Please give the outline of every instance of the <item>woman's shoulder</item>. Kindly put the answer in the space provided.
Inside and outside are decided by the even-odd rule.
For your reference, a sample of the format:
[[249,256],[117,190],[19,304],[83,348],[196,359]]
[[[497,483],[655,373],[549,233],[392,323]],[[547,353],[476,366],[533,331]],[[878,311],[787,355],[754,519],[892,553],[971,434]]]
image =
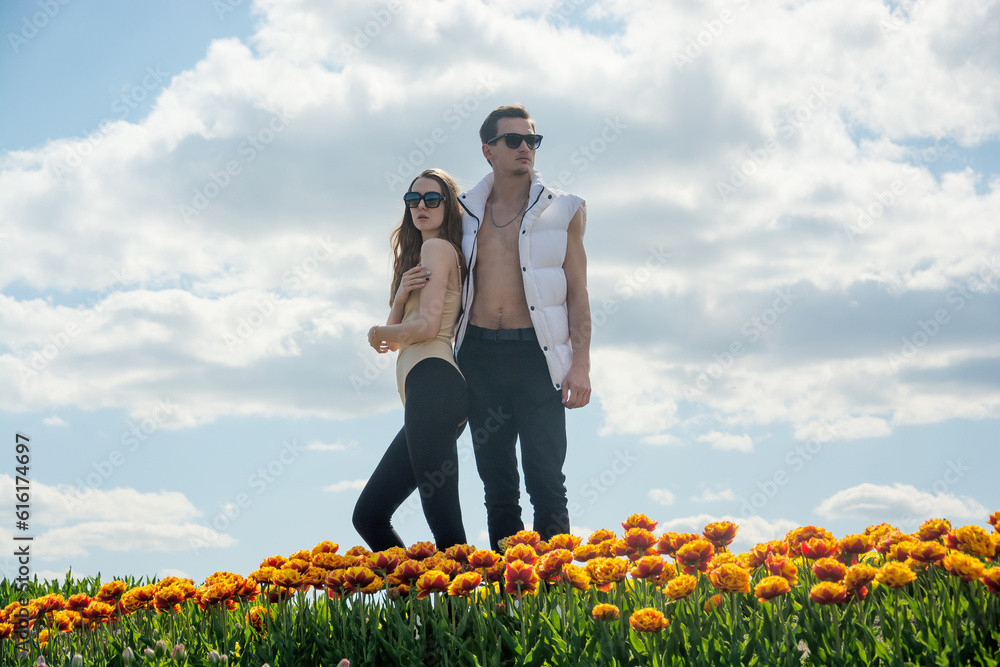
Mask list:
[[434,257],[437,257],[450,262],[454,257],[457,257],[458,251],[451,242],[441,238],[432,238],[424,241],[421,247],[421,252],[422,258],[426,261]]

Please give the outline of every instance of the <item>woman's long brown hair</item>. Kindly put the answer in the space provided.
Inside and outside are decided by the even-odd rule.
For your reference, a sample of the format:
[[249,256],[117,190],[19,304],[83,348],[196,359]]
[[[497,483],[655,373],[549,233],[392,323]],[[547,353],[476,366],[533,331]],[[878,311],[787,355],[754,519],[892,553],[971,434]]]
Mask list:
[[[433,179],[440,185],[444,198],[445,213],[440,232],[440,237],[449,242],[455,247],[459,258],[460,272],[460,280],[464,279],[465,261],[461,246],[462,236],[462,209],[457,200],[460,192],[456,182],[450,175],[439,169],[431,168],[423,171],[412,181],[407,191],[411,191],[415,182],[421,178]],[[417,265],[423,240],[421,233],[415,226],[412,219],[412,209],[406,207],[400,225],[391,233],[390,242],[394,258],[393,265],[393,276],[390,294],[390,308],[400,284],[402,275],[407,271]]]

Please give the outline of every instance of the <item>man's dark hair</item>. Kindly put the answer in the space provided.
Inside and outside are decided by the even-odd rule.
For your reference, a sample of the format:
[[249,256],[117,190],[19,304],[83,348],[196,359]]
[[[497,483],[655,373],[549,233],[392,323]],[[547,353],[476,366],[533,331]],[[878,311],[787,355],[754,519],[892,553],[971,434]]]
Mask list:
[[504,118],[520,118],[528,120],[531,124],[532,130],[534,132],[535,124],[528,111],[523,105],[515,104],[502,106],[495,109],[487,116],[479,131],[481,140],[484,144],[489,140],[497,136],[497,127],[499,119]]

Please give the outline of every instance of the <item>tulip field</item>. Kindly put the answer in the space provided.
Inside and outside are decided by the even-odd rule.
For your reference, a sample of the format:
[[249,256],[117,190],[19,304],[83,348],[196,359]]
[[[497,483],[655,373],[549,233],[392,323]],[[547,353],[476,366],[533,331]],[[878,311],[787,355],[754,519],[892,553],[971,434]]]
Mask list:
[[95,578],[35,583],[24,590],[5,580],[0,585],[0,665],[233,665],[262,666],[527,665],[594,666],[823,665],[1000,665],[1000,510],[979,525],[954,526],[945,519],[927,520],[912,534],[883,523],[839,539],[822,527],[804,526],[738,554],[729,549],[739,527],[727,520],[708,524],[701,533],[655,532],[657,523],[640,513],[626,518],[620,531],[601,529],[586,538],[559,534],[546,541],[527,530],[507,538],[503,554],[460,544],[441,552],[428,542],[372,553],[359,546],[344,550],[329,541],[289,555],[266,557],[251,574],[217,572],[200,583],[172,576],[158,581]]

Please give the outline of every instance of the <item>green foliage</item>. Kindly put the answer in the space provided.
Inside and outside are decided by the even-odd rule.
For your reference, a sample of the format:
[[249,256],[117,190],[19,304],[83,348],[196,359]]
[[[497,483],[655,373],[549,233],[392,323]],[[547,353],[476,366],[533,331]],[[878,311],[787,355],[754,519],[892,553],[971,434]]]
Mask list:
[[[583,593],[564,584],[542,586],[537,593],[517,599],[495,586],[484,585],[468,598],[436,594],[424,599],[379,594],[330,597],[322,590],[300,591],[289,599],[268,603],[266,592],[256,601],[244,601],[233,611],[186,602],[178,615],[142,609],[91,630],[53,631],[45,647],[38,646],[39,631],[52,621],[43,617],[36,621],[28,640],[19,646],[13,638],[0,641],[0,665],[36,665],[40,655],[49,666],[73,665],[73,656],[81,655],[83,665],[222,665],[289,667],[337,664],[346,657],[353,667],[394,665],[495,666],[696,666],[700,665],[827,666],[973,665],[998,667],[1000,651],[1000,599],[978,581],[967,582],[933,567],[901,589],[875,585],[865,599],[851,598],[843,604],[820,605],[811,601],[806,583],[766,603],[742,593],[725,593],[721,604],[709,603],[716,591],[705,576],[689,598],[672,602],[655,583],[630,579],[606,592],[593,588]],[[101,577],[73,580],[68,573],[65,581],[37,582],[25,595],[30,600],[49,594],[97,593]],[[641,633],[629,627],[629,616],[645,606],[660,610],[670,623],[661,632]],[[264,632],[254,631],[247,619],[252,606],[261,606],[274,617]],[[620,620],[596,621],[590,612],[600,603],[618,605]],[[9,581],[0,581],[0,599],[6,605],[22,597]],[[129,588],[151,582],[126,579]],[[134,657],[130,664],[122,654],[128,649]]]

